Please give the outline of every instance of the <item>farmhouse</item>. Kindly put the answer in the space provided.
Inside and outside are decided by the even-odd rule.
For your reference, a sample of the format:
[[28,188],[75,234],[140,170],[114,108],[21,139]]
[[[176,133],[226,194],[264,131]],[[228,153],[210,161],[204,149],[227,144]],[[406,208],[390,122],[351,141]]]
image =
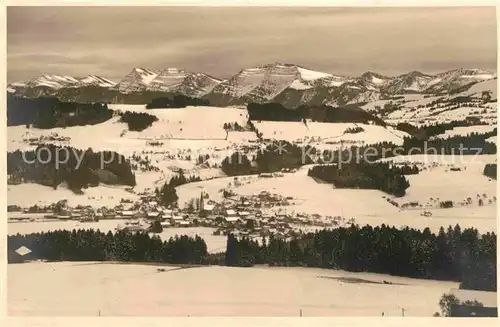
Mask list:
[[161,217],[162,216],[160,212],[156,211],[150,211],[152,212],[147,212],[147,218],[152,219],[156,219]]
[[210,213],[214,210],[216,205],[214,204],[206,204],[204,207],[204,211],[208,213]]
[[250,214],[250,212],[246,211],[239,211],[238,214],[239,217],[243,218],[247,218]]
[[15,250],[8,250],[8,263],[20,263],[28,261],[33,260],[32,251],[28,248],[24,246],[22,246]]
[[135,212],[134,211],[124,210],[125,211],[121,211],[120,215],[125,218],[131,218],[135,216]]
[[237,216],[226,216],[225,219],[226,223],[227,222],[233,223],[238,221],[241,219]]
[[173,215],[172,218],[173,221],[180,221],[184,220],[184,217],[179,215]]
[[164,212],[162,216],[161,215],[162,220],[169,220],[173,218],[172,212]]

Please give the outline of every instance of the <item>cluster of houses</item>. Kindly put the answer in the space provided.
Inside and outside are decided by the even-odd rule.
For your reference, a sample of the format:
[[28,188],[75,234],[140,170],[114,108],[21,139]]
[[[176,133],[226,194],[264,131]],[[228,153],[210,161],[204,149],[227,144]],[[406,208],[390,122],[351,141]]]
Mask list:
[[118,226],[118,230],[141,231],[148,231],[154,221],[158,221],[163,228],[195,227],[199,226],[216,228],[215,234],[222,235],[230,233],[245,235],[264,236],[271,234],[280,235],[284,237],[292,236],[303,227],[311,226],[330,227],[338,225],[343,218],[339,217],[323,217],[317,214],[313,215],[290,212],[286,208],[294,203],[294,199],[265,191],[257,194],[246,196],[237,196],[227,197],[218,202],[209,199],[208,194],[201,192],[200,197],[196,202],[196,206],[187,207],[182,209],[162,206],[154,196],[145,193],[139,194],[141,200],[134,202],[130,200],[122,199],[120,204],[112,208],[101,207],[96,209],[89,206],[78,206],[74,208],[69,207],[66,201],[60,201],[56,204],[39,211],[44,212],[43,218],[47,219],[70,220],[77,220],[81,222],[90,222],[108,219],[116,219],[125,220],[124,224]]
[[70,137],[59,136],[57,133],[53,132],[48,135],[42,135],[38,137],[30,137],[23,139],[23,142],[27,143],[30,145],[36,146],[41,145],[49,141],[68,142],[70,141]]

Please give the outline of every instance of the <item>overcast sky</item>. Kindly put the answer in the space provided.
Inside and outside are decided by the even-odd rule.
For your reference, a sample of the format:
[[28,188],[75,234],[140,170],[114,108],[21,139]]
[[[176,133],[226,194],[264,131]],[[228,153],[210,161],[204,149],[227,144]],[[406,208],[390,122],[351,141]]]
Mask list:
[[330,8],[223,8],[177,7],[7,7],[7,40],[8,82],[28,79],[44,73],[63,74],[77,77],[94,74],[118,81],[135,67],[160,69],[170,67],[184,68],[189,71],[203,72],[219,77],[229,77],[242,69],[274,62],[295,63],[315,70],[352,76],[373,70],[391,76],[414,70],[431,73],[462,67],[496,69],[496,25],[495,8]]

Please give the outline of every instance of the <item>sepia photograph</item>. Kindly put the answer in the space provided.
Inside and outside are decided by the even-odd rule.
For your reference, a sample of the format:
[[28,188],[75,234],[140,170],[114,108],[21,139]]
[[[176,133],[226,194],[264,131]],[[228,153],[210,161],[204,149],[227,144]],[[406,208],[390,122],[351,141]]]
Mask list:
[[495,7],[282,7],[220,6],[8,6],[6,10],[7,260],[7,315],[20,317],[497,317],[497,20]]

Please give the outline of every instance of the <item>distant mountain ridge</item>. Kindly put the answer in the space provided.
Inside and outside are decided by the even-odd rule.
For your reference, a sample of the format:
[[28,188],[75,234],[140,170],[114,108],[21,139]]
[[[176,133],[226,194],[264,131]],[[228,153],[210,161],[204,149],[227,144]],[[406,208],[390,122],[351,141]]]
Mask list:
[[274,63],[256,67],[243,69],[233,76],[224,80],[199,72],[188,72],[182,69],[168,68],[161,70],[141,68],[135,68],[117,83],[94,74],[83,78],[45,74],[25,82],[19,82],[8,85],[8,91],[17,95],[28,97],[54,96],[66,101],[126,103],[148,103],[152,98],[172,94],[179,94],[207,99],[211,104],[219,106],[245,104],[250,102],[261,103],[273,102],[282,104],[288,107],[295,107],[305,104],[318,104],[339,105],[376,100],[384,96],[388,96],[412,93],[437,94],[452,92],[482,81],[497,78],[496,72],[479,69],[456,69],[433,75],[415,71],[392,77],[369,71],[357,77],[350,77],[316,71],[294,64]]

